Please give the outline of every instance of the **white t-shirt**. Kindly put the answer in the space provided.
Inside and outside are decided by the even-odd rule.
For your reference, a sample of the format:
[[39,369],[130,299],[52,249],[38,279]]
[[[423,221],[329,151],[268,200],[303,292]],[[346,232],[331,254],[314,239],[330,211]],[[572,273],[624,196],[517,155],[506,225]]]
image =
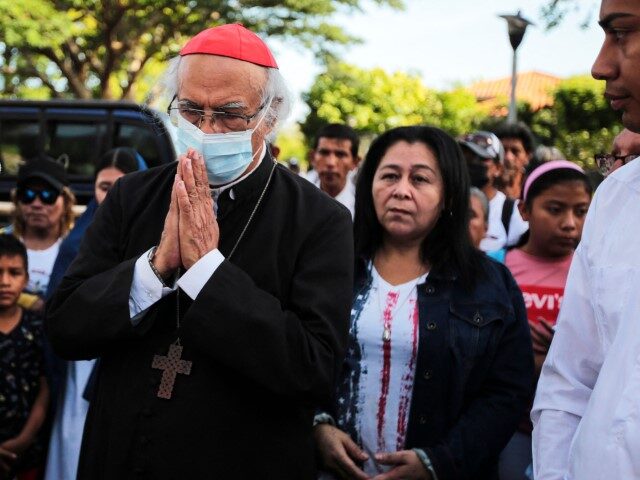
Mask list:
[[[343,189],[334,199],[342,204],[349,209],[353,220],[355,213],[355,186],[356,170],[351,170],[347,175],[347,180]],[[312,170],[305,175],[305,178],[319,188],[321,188],[320,179],[316,171]]]
[[349,209],[353,220],[355,213],[355,186],[352,181],[348,179],[343,190],[335,197],[335,201],[336,200]]
[[496,251],[506,247],[516,245],[521,236],[528,230],[528,223],[523,220],[518,209],[518,201],[516,200],[510,220],[508,239],[502,220],[502,213],[504,204],[507,196],[502,192],[498,191],[494,197],[489,203],[489,214],[487,234],[480,244],[480,249],[486,252]]
[[[394,286],[385,281],[372,266],[372,284],[365,303],[353,305],[352,318],[357,320],[352,326],[350,334],[356,337],[361,353],[358,380],[350,386],[350,391],[340,401],[356,403],[355,408],[346,405],[343,411],[356,411],[356,423],[363,449],[369,454],[370,458],[364,465],[364,472],[373,476],[390,468],[374,463],[373,454],[404,450],[417,359],[419,335],[419,317],[417,301],[417,286],[425,281],[427,274],[403,284]],[[320,478],[326,480],[334,478],[325,472]],[[360,312],[354,311],[360,307]]]
[[29,277],[27,288],[28,292],[43,296],[46,292],[53,267],[58,254],[62,238],[59,238],[53,245],[46,249],[42,250],[37,250],[27,249]]

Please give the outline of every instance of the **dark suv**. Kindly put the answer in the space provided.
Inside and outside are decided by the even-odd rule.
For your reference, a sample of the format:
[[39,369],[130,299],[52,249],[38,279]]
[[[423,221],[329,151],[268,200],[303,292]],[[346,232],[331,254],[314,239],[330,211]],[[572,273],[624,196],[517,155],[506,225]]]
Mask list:
[[93,178],[96,164],[103,153],[112,148],[120,146],[132,147],[140,153],[150,168],[176,160],[167,115],[130,102],[114,101],[100,101],[60,100],[46,101],[0,100],[0,201],[7,201],[11,190],[15,185],[17,171],[20,163],[43,153],[55,158],[65,153],[69,158],[67,173],[79,204],[86,204],[93,196]]

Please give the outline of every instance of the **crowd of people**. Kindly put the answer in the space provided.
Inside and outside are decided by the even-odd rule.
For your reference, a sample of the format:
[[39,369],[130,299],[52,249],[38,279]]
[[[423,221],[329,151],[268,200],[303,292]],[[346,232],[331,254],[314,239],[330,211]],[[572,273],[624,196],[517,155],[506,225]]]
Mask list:
[[78,219],[72,214],[75,201],[62,158],[36,157],[21,165],[14,190],[12,222],[0,232],[0,479],[48,480],[145,478],[515,480],[640,478],[638,422],[637,298],[632,292],[639,265],[632,240],[637,225],[627,215],[637,209],[640,142],[640,88],[633,72],[639,65],[640,34],[628,25],[640,25],[640,6],[614,0],[603,0],[599,17],[606,37],[592,74],[607,83],[607,95],[622,112],[625,129],[607,152],[594,158],[607,180],[596,190],[585,170],[553,148],[541,148],[525,123],[507,123],[454,138],[442,129],[423,125],[397,127],[378,135],[363,153],[358,133],[345,124],[328,124],[315,133],[307,172],[294,171],[277,162],[272,132],[288,113],[290,98],[275,58],[261,39],[238,24],[207,29],[190,40],[170,64],[163,84],[170,118],[178,130],[178,162],[150,169],[135,150],[119,147],[104,154],[95,169],[95,197]]

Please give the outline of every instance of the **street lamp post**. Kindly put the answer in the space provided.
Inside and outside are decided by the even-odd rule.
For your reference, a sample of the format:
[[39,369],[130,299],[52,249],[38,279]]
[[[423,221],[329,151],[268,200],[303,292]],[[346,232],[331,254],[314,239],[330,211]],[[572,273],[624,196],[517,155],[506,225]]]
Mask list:
[[507,21],[509,38],[513,51],[512,73],[511,82],[511,91],[509,111],[507,121],[514,124],[517,120],[516,91],[517,77],[517,49],[523,39],[527,26],[534,24],[520,15],[522,14],[519,10],[516,15],[498,15]]

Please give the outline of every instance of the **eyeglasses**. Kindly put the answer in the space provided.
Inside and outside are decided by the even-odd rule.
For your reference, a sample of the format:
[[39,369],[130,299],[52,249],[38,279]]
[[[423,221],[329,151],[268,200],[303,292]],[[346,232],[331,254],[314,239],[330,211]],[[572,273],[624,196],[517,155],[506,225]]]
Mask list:
[[206,117],[210,117],[210,125],[212,129],[217,121],[225,130],[234,131],[240,131],[245,129],[249,124],[264,108],[266,104],[262,104],[253,115],[246,115],[222,111],[211,111],[208,115],[205,110],[194,108],[190,102],[182,101],[178,101],[175,107],[171,106],[178,96],[174,96],[167,111],[172,123],[177,127],[178,120],[177,115],[179,114],[186,120],[199,128],[202,126]]
[[60,194],[58,191],[50,189],[42,189],[22,188],[18,188],[17,193],[17,198],[20,203],[26,204],[30,204],[34,202],[36,198],[39,198],[42,203],[48,205],[53,205],[56,201]]
[[621,155],[607,154],[602,153],[594,155],[595,161],[601,174],[606,176],[612,169],[616,161],[621,160],[623,165],[639,157],[640,155],[636,154],[625,155]]

